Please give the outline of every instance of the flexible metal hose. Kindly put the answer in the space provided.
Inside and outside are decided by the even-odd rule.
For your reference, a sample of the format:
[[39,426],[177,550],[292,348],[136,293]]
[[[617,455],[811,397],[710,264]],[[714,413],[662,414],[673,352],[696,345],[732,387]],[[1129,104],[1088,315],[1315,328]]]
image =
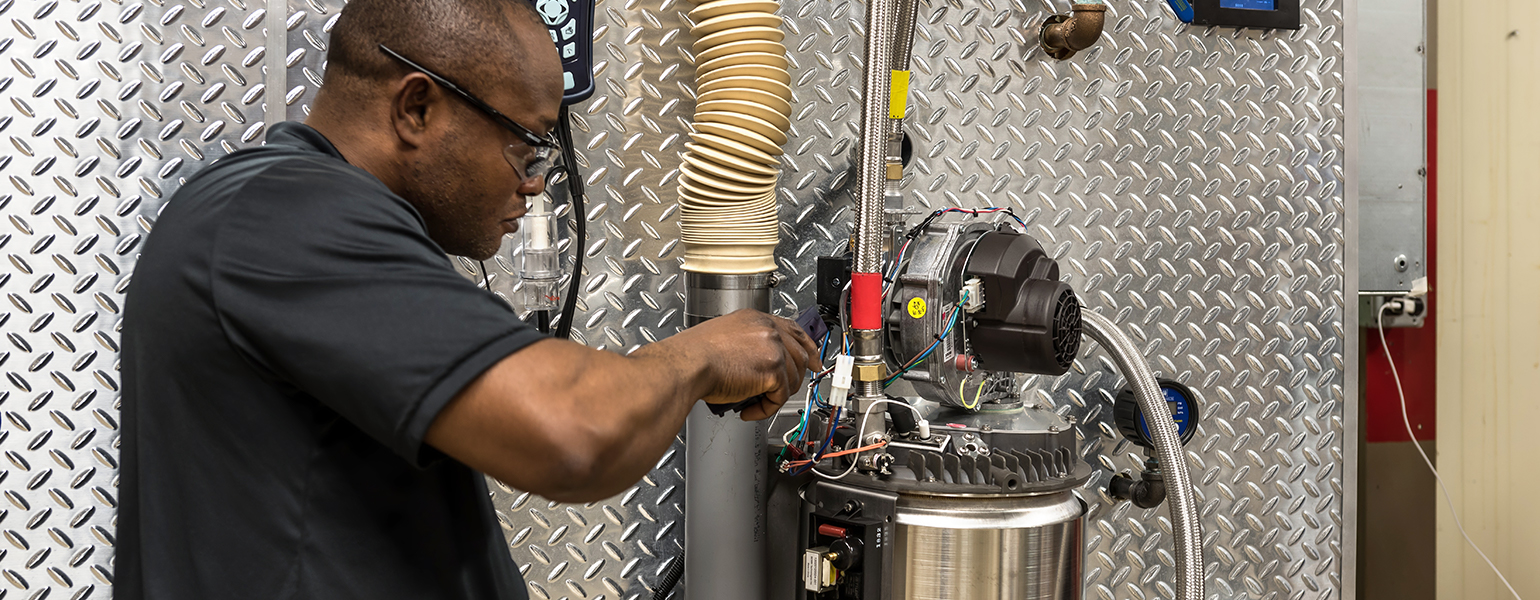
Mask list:
[[[896,12],[895,39],[892,60],[892,70],[896,72],[909,70],[911,61],[914,29],[918,14],[919,0],[898,0]],[[890,118],[889,143],[893,145],[900,143],[904,130],[904,118]],[[891,146],[890,151],[890,160],[897,158],[897,146]]]
[[1133,391],[1151,431],[1166,488],[1174,533],[1176,568],[1176,599],[1181,600],[1204,600],[1204,576],[1202,550],[1202,535],[1196,500],[1178,430],[1158,384],[1139,349],[1110,319],[1088,309],[1082,311],[1083,334],[1102,346],[1111,356]]
[[883,196],[886,184],[885,174],[889,121],[890,80],[895,29],[895,4],[893,0],[868,0],[866,24],[864,100],[861,118],[861,141],[858,163],[858,203],[855,224],[855,252],[853,269],[854,273],[880,273],[882,269],[881,258],[883,244],[882,227],[884,221]]

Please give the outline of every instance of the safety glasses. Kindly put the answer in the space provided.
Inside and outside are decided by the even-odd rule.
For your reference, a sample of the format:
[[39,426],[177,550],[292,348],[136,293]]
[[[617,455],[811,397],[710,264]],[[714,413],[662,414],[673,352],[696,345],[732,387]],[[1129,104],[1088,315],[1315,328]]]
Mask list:
[[448,79],[426,68],[379,43],[378,48],[385,54],[430,78],[437,84],[455,94],[482,112],[503,128],[514,133],[522,143],[506,146],[503,151],[504,157],[524,179],[546,176],[554,164],[559,145],[550,134],[541,136],[524,127]]

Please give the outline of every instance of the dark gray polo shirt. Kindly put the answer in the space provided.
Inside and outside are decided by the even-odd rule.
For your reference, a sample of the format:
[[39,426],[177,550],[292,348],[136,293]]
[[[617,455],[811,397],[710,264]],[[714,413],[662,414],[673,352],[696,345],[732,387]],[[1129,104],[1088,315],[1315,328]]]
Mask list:
[[298,599],[525,599],[524,587],[503,539],[481,474],[425,445],[422,438],[438,413],[461,389],[494,363],[542,337],[498,299],[457,274],[413,207],[370,174],[350,165],[320,133],[296,122],[271,126],[266,146],[233,153],[194,176],[171,198],[149,235],[128,290],[122,332],[123,381],[120,500],[115,565],[115,597],[123,600]]

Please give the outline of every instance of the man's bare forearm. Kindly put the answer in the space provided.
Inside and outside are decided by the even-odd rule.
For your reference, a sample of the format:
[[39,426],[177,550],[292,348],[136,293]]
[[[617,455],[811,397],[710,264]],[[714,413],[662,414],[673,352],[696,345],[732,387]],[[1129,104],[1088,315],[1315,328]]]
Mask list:
[[509,484],[560,501],[586,501],[602,498],[624,489],[645,474],[668,447],[696,399],[711,387],[704,360],[685,350],[675,350],[665,341],[640,350],[630,357],[594,350],[565,341],[545,340],[502,360],[465,389],[440,415],[429,432],[427,441],[442,451]]
[[[587,398],[596,400],[590,414],[609,414],[612,418],[606,423],[597,423],[593,434],[599,453],[585,484],[547,497],[553,500],[576,502],[593,501],[614,495],[633,485],[652,469],[674,441],[695,402],[706,393],[706,366],[702,358],[661,342],[643,348],[623,359],[629,364],[618,372],[616,380],[604,383],[618,395],[605,398],[596,390]],[[662,385],[636,402],[616,401],[636,393],[636,383],[643,380],[652,385]]]
[[520,489],[563,501],[593,501],[618,493],[645,475],[668,448],[696,400],[734,402],[764,394],[765,400],[744,414],[763,418],[774,412],[798,387],[817,347],[793,322],[750,310],[714,319],[626,356],[595,350],[563,340],[543,340],[509,356],[474,381],[438,414],[425,441],[464,463]]

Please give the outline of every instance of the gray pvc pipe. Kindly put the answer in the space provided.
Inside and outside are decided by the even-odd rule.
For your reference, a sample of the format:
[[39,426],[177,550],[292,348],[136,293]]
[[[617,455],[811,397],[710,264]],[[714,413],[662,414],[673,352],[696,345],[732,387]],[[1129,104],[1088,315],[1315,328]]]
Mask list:
[[1134,392],[1151,431],[1165,484],[1174,533],[1176,569],[1176,599],[1181,600],[1203,600],[1205,586],[1202,551],[1202,535],[1196,501],[1185,456],[1174,421],[1159,386],[1139,349],[1110,319],[1089,310],[1082,310],[1083,335],[1099,344],[1108,352]]
[[[766,489],[768,484],[766,422],[744,422],[733,412],[721,417],[713,415],[702,402],[693,408],[686,421],[685,540],[685,599],[690,600],[765,600],[768,586],[767,572]],[[770,311],[770,274],[728,275],[686,273],[686,327],[745,308]]]

